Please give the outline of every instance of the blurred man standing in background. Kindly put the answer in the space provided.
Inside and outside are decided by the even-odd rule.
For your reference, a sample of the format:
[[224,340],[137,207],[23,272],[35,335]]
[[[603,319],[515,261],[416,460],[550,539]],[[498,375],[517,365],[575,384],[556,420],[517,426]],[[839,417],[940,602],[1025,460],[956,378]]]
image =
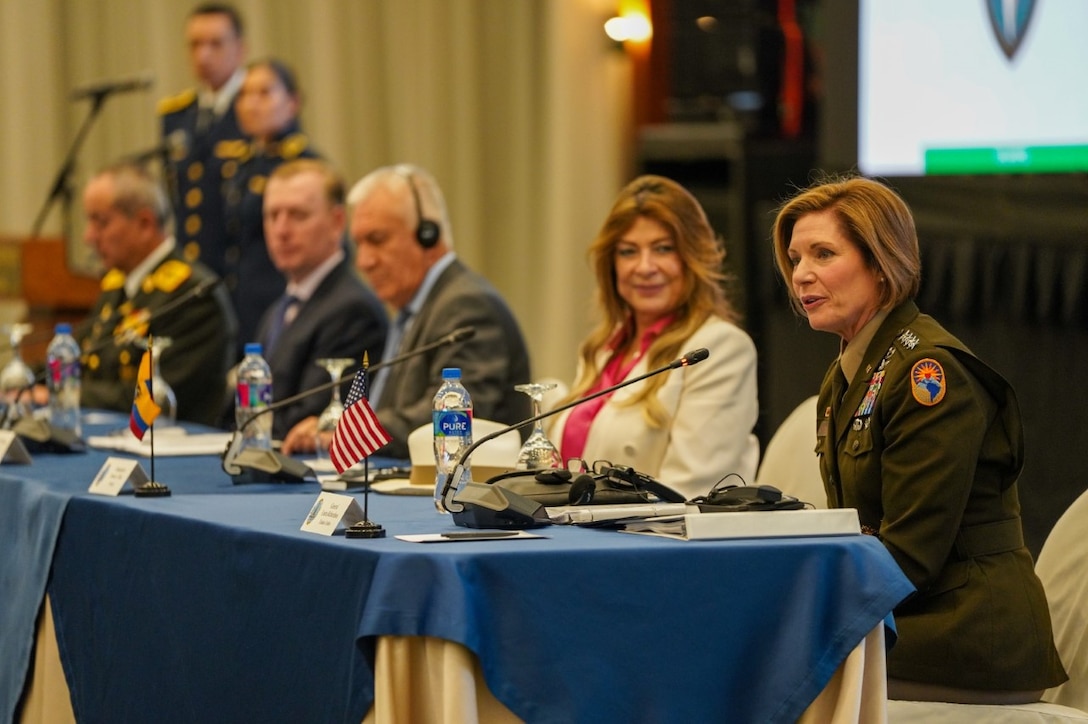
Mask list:
[[177,243],[186,260],[202,262],[223,278],[229,291],[237,283],[226,274],[227,247],[225,242],[222,179],[232,175],[246,147],[234,110],[234,102],[245,75],[243,65],[246,53],[241,16],[232,6],[221,3],[203,3],[190,11],[185,28],[185,38],[192,70],[198,86],[161,101],[158,109],[161,120],[163,146],[169,157],[164,170],[175,213]]

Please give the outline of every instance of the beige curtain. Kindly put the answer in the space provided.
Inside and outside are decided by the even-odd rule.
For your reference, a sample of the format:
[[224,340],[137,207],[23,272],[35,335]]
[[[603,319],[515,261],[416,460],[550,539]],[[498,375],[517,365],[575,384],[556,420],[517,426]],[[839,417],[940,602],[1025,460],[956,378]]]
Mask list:
[[[583,253],[629,171],[629,63],[606,40],[600,27],[616,3],[609,0],[236,0],[246,20],[250,57],[277,55],[296,68],[305,96],[302,122],[318,148],[341,169],[350,183],[377,165],[409,160],[433,171],[447,194],[459,256],[494,282],[511,303],[528,337],[535,376],[572,377],[576,344],[589,327],[592,284]],[[75,176],[71,251],[75,265],[87,265],[79,240],[79,189],[91,170],[116,157],[150,148],[157,142],[156,100],[191,85],[181,33],[190,4],[175,0],[0,0],[0,169],[0,235],[27,235],[90,103],[68,99],[71,89],[104,79],[152,73],[156,80],[153,91],[109,97],[82,149]],[[44,231],[48,235],[64,234],[60,204],[50,212]]]

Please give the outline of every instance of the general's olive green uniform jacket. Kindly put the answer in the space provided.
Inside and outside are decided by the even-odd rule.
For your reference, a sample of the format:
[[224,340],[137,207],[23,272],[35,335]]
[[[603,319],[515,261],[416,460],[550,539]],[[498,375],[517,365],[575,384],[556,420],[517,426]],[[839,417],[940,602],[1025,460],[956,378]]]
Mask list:
[[1054,647],[1047,602],[1021,535],[1016,481],[1023,465],[1023,438],[1018,406],[1012,388],[936,322],[908,301],[891,312],[877,331],[852,382],[848,386],[837,359],[829,369],[820,390],[817,451],[830,507],[857,507],[864,531],[878,535],[918,591],[894,610],[899,639],[887,659],[890,677],[982,690],[1035,690],[1054,686],[1067,679]]

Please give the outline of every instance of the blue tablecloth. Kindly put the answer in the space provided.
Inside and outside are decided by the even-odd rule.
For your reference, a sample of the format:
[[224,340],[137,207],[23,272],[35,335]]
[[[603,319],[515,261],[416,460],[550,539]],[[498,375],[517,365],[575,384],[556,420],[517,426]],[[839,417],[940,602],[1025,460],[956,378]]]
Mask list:
[[[30,465],[4,465],[0,474],[0,643],[0,717],[7,722],[13,715],[26,678],[33,643],[35,620],[45,592],[55,545],[68,502],[73,496],[84,495],[94,476],[109,456],[130,457],[116,452],[92,449],[83,454],[34,454]],[[156,458],[155,478],[170,487],[174,495],[213,494],[295,493],[313,497],[321,490],[316,483],[234,485],[216,456]],[[127,428],[127,416],[117,413],[94,411],[84,415],[84,436],[101,435]],[[209,428],[192,425],[182,425],[191,432],[210,432]],[[375,467],[398,463],[385,458],[373,460]],[[150,471],[149,460],[140,458],[146,473]]]
[[318,536],[298,530],[318,493],[316,484],[233,486],[215,458],[159,459],[155,476],[174,491],[172,498],[99,497],[84,492],[108,453],[37,457],[29,467],[6,466],[0,476],[0,601],[0,705],[10,718],[25,680],[36,615],[48,583],[61,659],[79,721],[360,721],[373,701],[373,651],[382,635],[433,636],[461,643],[477,654],[490,690],[514,713],[531,722],[606,721],[793,721],[807,707],[846,656],[912,589],[880,542],[866,536],[691,542],[556,526],[543,530],[547,538],[425,545],[395,540],[394,534],[455,530],[451,520],[436,513],[429,498],[371,495],[368,510],[391,537],[373,540]]
[[[439,544],[320,537],[298,531],[312,501],[297,495],[183,496],[162,500],[75,498],[70,503],[55,554],[49,588],[60,650],[79,721],[361,721],[373,699],[372,655],[378,635],[432,635],[464,644],[478,655],[492,693],[516,714],[530,722],[609,721],[794,721],[823,687],[844,658],[911,588],[880,544],[870,537],[687,542],[563,527],[547,528],[548,539]],[[425,498],[370,497],[370,516],[392,535],[455,529]]]

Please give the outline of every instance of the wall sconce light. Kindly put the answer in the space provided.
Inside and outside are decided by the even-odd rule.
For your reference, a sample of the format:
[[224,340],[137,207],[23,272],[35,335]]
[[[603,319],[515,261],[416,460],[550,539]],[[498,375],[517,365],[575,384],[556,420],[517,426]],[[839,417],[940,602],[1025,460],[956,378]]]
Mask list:
[[640,43],[648,41],[652,36],[652,25],[646,13],[637,11],[629,11],[611,18],[604,23],[605,34],[613,41],[620,46],[627,42]]

